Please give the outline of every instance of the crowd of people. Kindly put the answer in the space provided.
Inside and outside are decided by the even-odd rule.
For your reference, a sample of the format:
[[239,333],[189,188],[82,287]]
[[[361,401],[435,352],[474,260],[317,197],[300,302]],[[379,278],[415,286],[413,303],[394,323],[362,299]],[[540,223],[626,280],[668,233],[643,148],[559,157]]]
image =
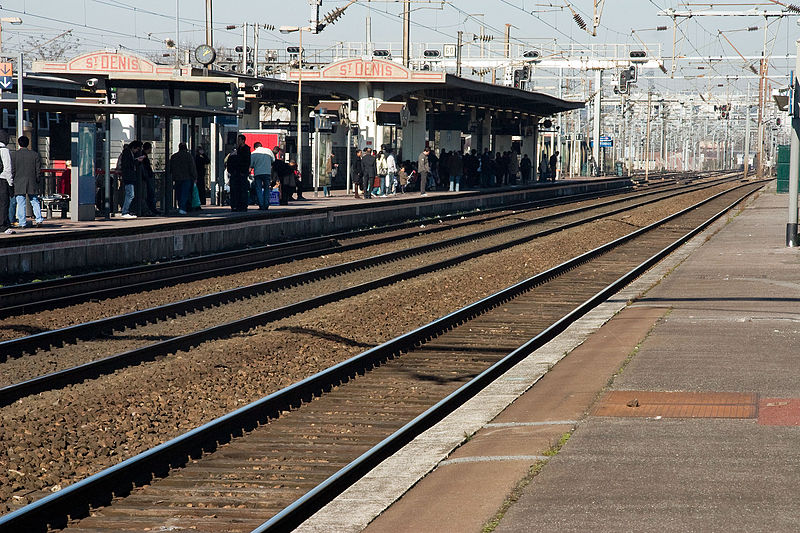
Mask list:
[[249,205],[256,204],[259,210],[268,210],[273,189],[277,192],[280,205],[287,205],[291,199],[304,200],[302,181],[295,159],[286,160],[284,151],[278,146],[270,148],[263,146],[261,142],[255,142],[252,149],[247,143],[247,137],[241,133],[237,137],[237,146],[225,157],[226,185],[231,211],[247,211]]
[[[457,192],[464,188],[485,188],[530,183],[533,176],[533,163],[526,153],[521,157],[514,151],[491,153],[487,147],[480,155],[475,148],[466,152],[441,150],[438,156],[430,147],[426,147],[414,162],[408,160],[398,161],[391,147],[385,147],[377,152],[368,147],[363,150],[357,150],[351,164],[351,177],[355,186],[355,198],[400,194],[413,190],[425,195],[432,190],[445,190]],[[544,156],[544,166],[540,165],[538,171],[538,180],[555,180],[558,151],[548,158]]]
[[[481,153],[474,149],[465,152],[441,150],[438,154],[427,145],[415,161],[399,159],[391,147],[384,146],[378,151],[370,147],[356,151],[351,160],[350,171],[355,198],[372,198],[418,191],[422,196],[433,190],[459,191],[463,188],[485,188],[530,183],[533,177],[533,163],[527,154],[521,156],[513,151],[491,153],[488,148]],[[256,205],[259,210],[267,210],[277,191],[278,204],[285,205],[294,200],[303,200],[303,183],[296,161],[288,158],[279,146],[267,147],[256,141],[250,148],[245,135],[239,133],[235,147],[225,158],[225,195],[232,211],[246,211],[249,205]],[[34,216],[34,227],[43,223],[41,198],[43,185],[40,155],[29,147],[29,138],[22,136],[17,141],[18,149],[12,152],[7,147],[8,133],[0,129],[0,232],[13,233],[13,227],[26,228],[26,201],[30,202]],[[117,161],[116,171],[121,180],[120,203],[122,218],[135,218],[133,200],[139,201],[138,212],[160,216],[156,195],[156,179],[151,159],[152,143],[135,140],[125,145]],[[185,143],[180,143],[177,151],[169,159],[169,177],[172,181],[178,213],[183,216],[206,205],[206,168],[210,161],[202,147],[191,153]],[[335,155],[330,153],[320,171],[319,183],[324,196],[328,196],[340,168]],[[549,157],[544,153],[537,169],[538,180],[555,180],[559,152],[555,152]],[[102,189],[98,187],[98,205],[102,205]]]

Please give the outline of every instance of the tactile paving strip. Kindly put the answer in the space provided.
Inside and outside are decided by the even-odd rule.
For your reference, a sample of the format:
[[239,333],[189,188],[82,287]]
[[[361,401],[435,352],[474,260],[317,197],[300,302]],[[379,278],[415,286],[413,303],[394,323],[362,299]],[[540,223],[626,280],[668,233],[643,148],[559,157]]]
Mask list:
[[755,418],[758,414],[758,395],[754,393],[686,392],[667,392],[618,390],[608,392],[595,406],[592,411],[593,416],[622,417],[702,418],[735,418],[742,419]]

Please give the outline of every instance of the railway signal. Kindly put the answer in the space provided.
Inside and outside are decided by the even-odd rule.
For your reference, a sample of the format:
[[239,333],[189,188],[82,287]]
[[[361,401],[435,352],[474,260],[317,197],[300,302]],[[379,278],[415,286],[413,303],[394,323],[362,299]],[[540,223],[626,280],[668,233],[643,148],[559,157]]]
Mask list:
[[615,86],[614,91],[617,94],[629,94],[631,85],[635,84],[638,80],[638,74],[636,66],[634,65],[620,71],[618,80],[619,82],[617,86]]

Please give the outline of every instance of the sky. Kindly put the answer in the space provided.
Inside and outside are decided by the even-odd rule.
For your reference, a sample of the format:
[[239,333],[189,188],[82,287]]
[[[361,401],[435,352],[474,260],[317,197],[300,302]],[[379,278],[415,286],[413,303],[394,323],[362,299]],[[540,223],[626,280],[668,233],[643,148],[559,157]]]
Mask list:
[[[685,2],[677,0],[607,0],[596,38],[579,28],[565,0],[412,0],[412,42],[454,43],[459,30],[469,34],[478,34],[483,24],[485,33],[502,42],[505,24],[512,24],[512,41],[556,40],[559,46],[596,44],[639,43],[632,30],[646,43],[661,43],[663,55],[671,57],[673,46],[672,19],[657,14],[663,8],[686,9]],[[2,45],[4,53],[34,52],[37,45],[69,44],[68,57],[91,49],[124,48],[145,53],[167,52],[163,41],[175,37],[176,0],[141,0],[137,3],[120,0],[3,0],[0,16],[23,18],[23,25],[2,24]],[[748,70],[744,60],[738,59],[737,51],[747,56],[760,54],[764,36],[764,17],[696,17],[682,20],[677,29],[677,54],[687,56],[730,55],[737,59],[711,63],[679,60],[677,74],[692,77],[681,81],[659,78],[652,81],[657,90],[712,90],[719,84],[708,75],[728,76],[723,90],[746,90]],[[307,25],[312,11],[307,0],[214,0],[214,45],[233,46],[240,43],[242,22],[294,26]],[[305,35],[303,44],[310,48],[325,48],[341,42],[366,40],[366,19],[370,18],[373,42],[400,42],[402,33],[401,18],[402,3],[395,0],[357,0],[336,23],[317,35]],[[773,19],[768,28],[768,47],[772,56],[770,75],[776,84],[788,76],[788,53],[793,53],[800,29],[795,22],[798,18]],[[194,45],[204,41],[205,0],[179,0],[180,42]],[[296,43],[296,35],[263,30],[259,42],[260,49],[281,49]],[[717,10],[781,9],[767,0],[756,3],[729,0]],[[572,0],[570,6],[591,25],[593,0]],[[322,0],[322,13],[349,3],[343,0]],[[661,24],[669,27],[668,31],[654,31]],[[226,25],[239,25],[235,30],[225,30]],[[732,46],[719,34],[724,31]],[[69,36],[58,36],[68,30],[73,30]],[[696,11],[701,6],[692,0]]]

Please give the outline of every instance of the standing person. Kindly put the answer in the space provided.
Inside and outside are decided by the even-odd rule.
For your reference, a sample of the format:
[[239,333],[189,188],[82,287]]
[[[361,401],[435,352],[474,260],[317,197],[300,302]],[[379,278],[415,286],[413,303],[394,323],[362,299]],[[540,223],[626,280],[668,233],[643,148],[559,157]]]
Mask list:
[[262,146],[261,142],[256,142],[251,157],[251,167],[253,171],[255,188],[259,210],[267,210],[269,206],[272,171],[275,157],[271,150]]
[[452,192],[459,192],[461,179],[463,174],[464,166],[463,157],[461,151],[457,150],[451,153],[448,158],[448,169],[450,186],[449,191]]
[[548,173],[549,165],[547,154],[543,151],[539,167],[539,181],[546,181],[548,177]]
[[509,184],[516,184],[518,180],[519,172],[519,160],[517,152],[511,151],[509,154]]
[[375,192],[379,196],[385,196],[387,192],[386,185],[387,168],[386,161],[386,157],[384,152],[380,150],[376,163],[377,170],[377,174],[379,181],[379,185]]
[[246,143],[246,136],[240,133],[237,137],[237,146],[234,152],[228,158],[228,169],[230,176],[230,202],[232,211],[246,211],[248,204],[247,198],[249,187],[248,179],[250,167],[250,162],[251,152],[250,148]]
[[287,168],[288,171],[281,176],[280,189],[280,198],[279,205],[287,205],[293,193],[300,175],[297,167],[297,163],[294,159],[290,159]]
[[555,151],[549,160],[549,176],[552,181],[556,181],[557,174],[556,173],[559,151]]
[[505,176],[506,172],[504,163],[503,156],[500,152],[497,152],[494,161],[495,174],[496,178],[495,183],[498,186],[505,184]]
[[195,164],[197,172],[197,185],[201,206],[205,205],[207,194],[206,178],[207,174],[207,167],[210,163],[210,159],[206,154],[204,148],[201,146],[197,148],[195,156]]
[[351,161],[351,177],[353,181],[354,192],[354,196],[357,200],[360,198],[359,193],[359,187],[362,185],[363,179],[362,152],[360,149],[355,151],[355,155]]
[[14,176],[13,185],[16,202],[16,214],[20,229],[26,227],[26,198],[29,198],[35,218],[34,227],[40,226],[43,221],[39,197],[42,193],[41,158],[38,152],[29,149],[30,139],[22,135],[18,140],[18,150],[12,154],[12,166],[14,170]]
[[480,171],[480,186],[483,188],[487,188],[491,185],[492,171],[492,158],[488,148],[485,148],[483,153],[480,158],[479,173]]
[[130,219],[137,218],[134,214],[130,213],[131,204],[135,196],[135,188],[137,180],[137,173],[136,160],[142,147],[142,143],[137,139],[128,144],[128,148],[124,150],[121,155],[121,171],[124,190],[124,200],[121,214],[122,218]]
[[5,234],[12,234],[16,233],[11,229],[11,221],[9,215],[9,209],[13,188],[13,165],[9,149],[7,147],[9,136],[6,130],[0,128],[0,165],[2,169],[0,172],[0,230]]
[[531,161],[527,154],[524,154],[522,159],[520,162],[520,168],[521,178],[524,183],[528,183],[531,177],[532,162]]
[[428,181],[426,185],[428,189],[435,190],[439,182],[439,172],[438,174],[439,167],[438,163],[439,159],[436,155],[434,150],[429,149],[428,154]]
[[437,174],[438,178],[437,182],[442,185],[449,183],[450,179],[449,166],[449,158],[452,156],[444,149],[440,151],[438,163],[438,170]]
[[374,182],[377,175],[377,164],[376,159],[372,152],[372,148],[366,148],[365,153],[361,159],[362,169],[363,174],[364,196],[365,199],[371,199],[372,195],[371,191],[374,186]]
[[197,178],[197,173],[194,159],[188,149],[186,143],[179,143],[179,150],[170,157],[170,170],[175,187],[178,202],[179,214],[185,215],[190,207],[191,193],[191,188]]
[[137,158],[139,162],[138,170],[146,186],[146,203],[150,212],[154,215],[161,215],[156,205],[156,197],[154,177],[154,173],[150,156],[152,152],[152,145],[149,141],[142,144],[142,155]]
[[327,197],[331,196],[330,189],[333,183],[333,179],[337,176],[338,170],[338,164],[336,161],[335,153],[331,152],[326,159],[324,174],[324,180],[321,180],[321,184],[323,191],[323,196]]
[[396,159],[391,148],[386,148],[386,188],[387,194],[395,195],[397,187],[397,171],[398,171]]
[[[271,187],[274,187],[277,183],[279,186],[279,195],[282,196],[285,192],[282,188],[282,183],[286,175],[292,171],[288,163],[285,162],[282,157],[276,157],[272,169],[272,179],[270,183]],[[277,145],[273,150],[273,154],[278,149]]]
[[429,162],[430,148],[426,146],[418,158],[417,164],[418,164],[417,170],[418,170],[420,182],[420,192],[421,196],[427,196],[426,189],[427,180],[430,174],[430,164]]

